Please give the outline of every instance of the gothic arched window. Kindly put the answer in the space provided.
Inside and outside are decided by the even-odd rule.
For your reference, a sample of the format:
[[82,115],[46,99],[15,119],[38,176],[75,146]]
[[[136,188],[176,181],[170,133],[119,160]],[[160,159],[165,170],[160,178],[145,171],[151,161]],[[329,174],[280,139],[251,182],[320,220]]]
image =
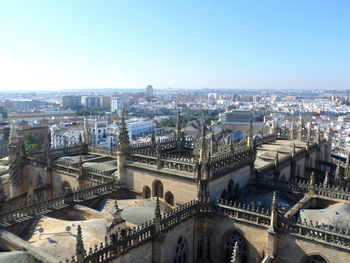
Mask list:
[[187,263],[188,261],[188,247],[186,239],[181,236],[178,240],[174,258],[173,262],[176,263]]
[[142,198],[147,199],[149,199],[151,196],[151,191],[149,187],[147,186],[145,186],[143,187]]
[[169,204],[173,206],[174,204],[174,198],[173,194],[169,191],[165,193],[165,201]]
[[157,180],[155,180],[152,184],[152,193],[153,197],[159,196],[157,197],[163,198],[163,185],[161,181]]
[[246,242],[242,235],[237,231],[235,230],[229,230],[224,234],[223,241],[223,251],[222,256],[223,254],[223,258],[222,262],[225,263],[230,263],[231,256],[232,254],[232,250],[236,242],[240,243],[239,244],[239,248],[240,256],[239,254],[242,263],[247,263],[248,261],[248,250]]

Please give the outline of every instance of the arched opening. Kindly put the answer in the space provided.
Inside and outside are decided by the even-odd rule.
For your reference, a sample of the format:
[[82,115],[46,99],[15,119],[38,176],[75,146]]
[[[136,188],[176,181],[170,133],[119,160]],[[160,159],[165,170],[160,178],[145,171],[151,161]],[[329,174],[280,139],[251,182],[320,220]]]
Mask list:
[[165,193],[165,201],[169,204],[173,206],[174,204],[174,198],[173,194],[169,191]]
[[308,255],[304,256],[300,262],[301,263],[328,263],[328,261],[323,257],[317,254],[313,254],[315,255]]
[[239,244],[239,256],[241,260],[242,263],[247,263],[248,261],[248,250],[246,242],[242,235],[237,231],[235,230],[229,230],[224,234],[222,244],[223,249],[222,254],[223,257],[222,262],[225,263],[230,263],[233,248],[236,242],[240,243]]
[[149,187],[148,186],[144,186],[143,189],[142,194],[142,198],[145,199],[149,199],[151,196],[151,191]]
[[64,183],[63,181],[62,187],[62,191],[66,191],[67,190],[71,191],[71,189],[72,189],[70,185],[66,180]]
[[222,191],[221,195],[221,199],[222,199],[226,200],[227,198],[227,193],[226,189]]
[[160,180],[155,180],[154,182],[153,180],[152,187],[152,196],[154,197],[159,196],[157,197],[163,198],[163,185]]
[[227,190],[228,194],[228,198],[230,198],[234,196],[234,181],[231,179],[228,184]]
[[188,247],[186,239],[181,236],[178,240],[175,252],[175,254],[173,262],[176,263],[185,263],[189,262],[188,259]]

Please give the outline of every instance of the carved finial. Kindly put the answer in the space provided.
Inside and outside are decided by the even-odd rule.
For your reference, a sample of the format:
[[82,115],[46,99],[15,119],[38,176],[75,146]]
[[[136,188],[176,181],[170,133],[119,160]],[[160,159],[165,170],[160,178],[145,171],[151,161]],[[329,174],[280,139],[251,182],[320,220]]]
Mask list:
[[294,140],[294,118],[291,123],[290,132],[290,139],[293,140]]
[[152,145],[154,145],[156,141],[155,131],[153,129],[151,136],[151,141]]
[[340,186],[341,185],[342,177],[341,170],[340,161],[338,161],[336,170],[335,175],[335,182],[336,186]]
[[121,123],[119,129],[119,133],[118,148],[119,152],[123,153],[123,154],[127,153],[127,152],[129,148],[129,138],[128,131],[125,119],[125,109],[123,109],[122,118]]
[[310,141],[311,141],[312,126],[312,124],[311,120],[309,120],[308,125],[307,140]]
[[81,226],[79,224],[77,229],[76,244],[76,248],[77,262],[80,263],[84,261],[84,257],[85,253],[83,241],[82,234]]
[[253,145],[253,127],[252,116],[250,116],[249,126],[248,135],[247,142],[247,146],[250,147]]
[[329,185],[330,181],[329,176],[329,172],[327,171],[326,170],[325,177],[323,184],[323,188],[324,186],[325,188]]
[[301,114],[299,122],[298,133],[298,140],[299,140],[301,141],[303,137],[303,115]]
[[90,127],[89,129],[87,118],[84,118],[84,143],[88,144],[89,143],[90,143],[91,136],[90,131]]
[[79,167],[78,166],[79,169],[79,177],[82,178],[83,176],[83,164],[82,155],[79,155],[79,165],[78,163]]
[[232,251],[231,261],[229,262],[234,263],[241,263],[240,256],[239,242],[237,241],[236,241]]
[[206,158],[207,151],[206,150],[206,138],[205,125],[203,122],[202,131],[201,141],[200,150],[200,159],[201,163],[204,163]]
[[13,143],[17,138],[17,133],[15,124],[12,120],[10,131],[9,138],[9,144]]
[[277,208],[277,193],[275,190],[273,193],[272,199],[271,210],[275,211]]
[[156,198],[155,214],[155,218],[160,218],[161,216],[160,205],[160,201],[158,195]]
[[316,182],[316,180],[314,172],[312,170],[310,177],[310,183],[309,181],[310,186],[314,186]]
[[345,177],[350,177],[350,151],[348,151],[347,156],[346,162],[345,165]]

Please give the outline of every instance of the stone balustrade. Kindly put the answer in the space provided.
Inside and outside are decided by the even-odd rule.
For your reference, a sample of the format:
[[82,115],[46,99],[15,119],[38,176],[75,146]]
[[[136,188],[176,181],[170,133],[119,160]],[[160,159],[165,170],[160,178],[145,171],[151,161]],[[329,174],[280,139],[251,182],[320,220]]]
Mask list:
[[217,204],[218,208],[218,213],[229,217],[239,221],[245,221],[250,223],[264,226],[269,227],[270,223],[271,210],[258,206],[254,206],[242,203],[236,202],[233,203],[226,200],[225,201],[221,199]]
[[[141,244],[157,237],[160,231],[165,233],[177,225],[189,219],[199,215],[216,215],[232,218],[237,221],[241,221],[248,224],[257,225],[261,226],[267,229],[270,227],[271,219],[271,210],[258,206],[253,206],[246,204],[220,200],[214,203],[209,199],[194,200],[180,206],[161,216],[159,229],[156,228],[156,220],[154,219],[127,231],[126,235],[122,236],[117,232],[115,240],[94,247],[89,249],[84,256],[83,263],[102,263],[117,257],[122,254]],[[334,246],[338,246],[350,250],[350,234],[349,230],[330,229],[329,227],[315,223],[311,221],[302,223],[299,221],[288,220],[282,217],[282,213],[278,211],[277,227],[276,231],[285,232],[305,238],[315,240],[313,241],[327,243]],[[77,262],[75,256],[72,259],[65,262],[72,263]]]
[[92,198],[95,198],[99,195],[107,194],[115,188],[116,184],[112,179],[108,181],[100,184],[92,184],[86,185],[80,188],[74,189],[71,191],[67,191],[44,197],[45,198],[35,201],[29,201],[26,205],[5,210],[0,211],[0,225],[5,227],[17,223],[26,221],[38,215],[46,214],[51,212],[57,210],[64,208],[73,204],[77,201],[81,201],[88,200]]
[[349,229],[343,230],[345,229],[337,229],[323,224],[319,226],[318,222],[312,222],[312,220],[308,222],[305,220],[302,222],[300,218],[296,222],[282,217],[278,219],[278,227],[280,231],[282,231],[309,239],[317,241],[329,243],[335,246],[342,247],[350,250],[350,233]]

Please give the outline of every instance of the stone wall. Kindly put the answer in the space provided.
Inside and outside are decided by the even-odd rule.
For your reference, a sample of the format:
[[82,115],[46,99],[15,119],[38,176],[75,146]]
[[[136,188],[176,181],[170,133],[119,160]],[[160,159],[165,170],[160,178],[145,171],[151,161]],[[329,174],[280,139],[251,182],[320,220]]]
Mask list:
[[152,185],[155,180],[159,180],[163,185],[163,195],[169,191],[173,194],[175,203],[184,203],[196,199],[197,195],[197,186],[194,180],[182,179],[179,177],[169,175],[159,172],[153,172],[148,170],[144,170],[130,167],[127,167],[126,172],[126,188],[137,191],[142,193],[144,186],[148,186],[151,191],[151,195],[153,196],[153,192]]
[[213,262],[223,262],[224,250],[224,237],[226,232],[232,230],[237,230],[245,240],[248,248],[248,262],[251,263],[261,262],[263,256],[263,252],[266,248],[267,244],[267,234],[266,228],[249,224],[228,218],[216,217],[207,218],[212,228],[211,245],[212,243],[211,252]]
[[303,259],[307,255],[314,255],[316,254],[321,256],[329,262],[327,263],[346,263],[350,262],[350,255],[348,250],[339,249],[333,246],[326,244],[324,244],[293,235],[285,233],[278,233],[277,250],[277,262],[286,263],[304,263]]
[[228,192],[228,184],[231,179],[233,180],[235,187],[237,183],[239,184],[239,188],[245,187],[247,185],[250,178],[250,167],[251,166],[247,165],[237,170],[233,170],[229,173],[214,180],[210,182],[209,187],[210,191],[210,195],[214,200],[221,197],[222,192],[225,190]]
[[132,249],[130,252],[127,252],[107,262],[116,263],[152,263],[152,256],[153,244],[152,240],[151,240],[142,244],[142,245]]
[[195,255],[194,253],[196,246],[194,243],[194,225],[195,219],[191,218],[183,222],[166,233],[164,239],[161,243],[161,262],[174,262],[174,257],[175,259],[177,245],[180,237],[185,240],[188,247],[187,259],[186,262],[195,262]]

